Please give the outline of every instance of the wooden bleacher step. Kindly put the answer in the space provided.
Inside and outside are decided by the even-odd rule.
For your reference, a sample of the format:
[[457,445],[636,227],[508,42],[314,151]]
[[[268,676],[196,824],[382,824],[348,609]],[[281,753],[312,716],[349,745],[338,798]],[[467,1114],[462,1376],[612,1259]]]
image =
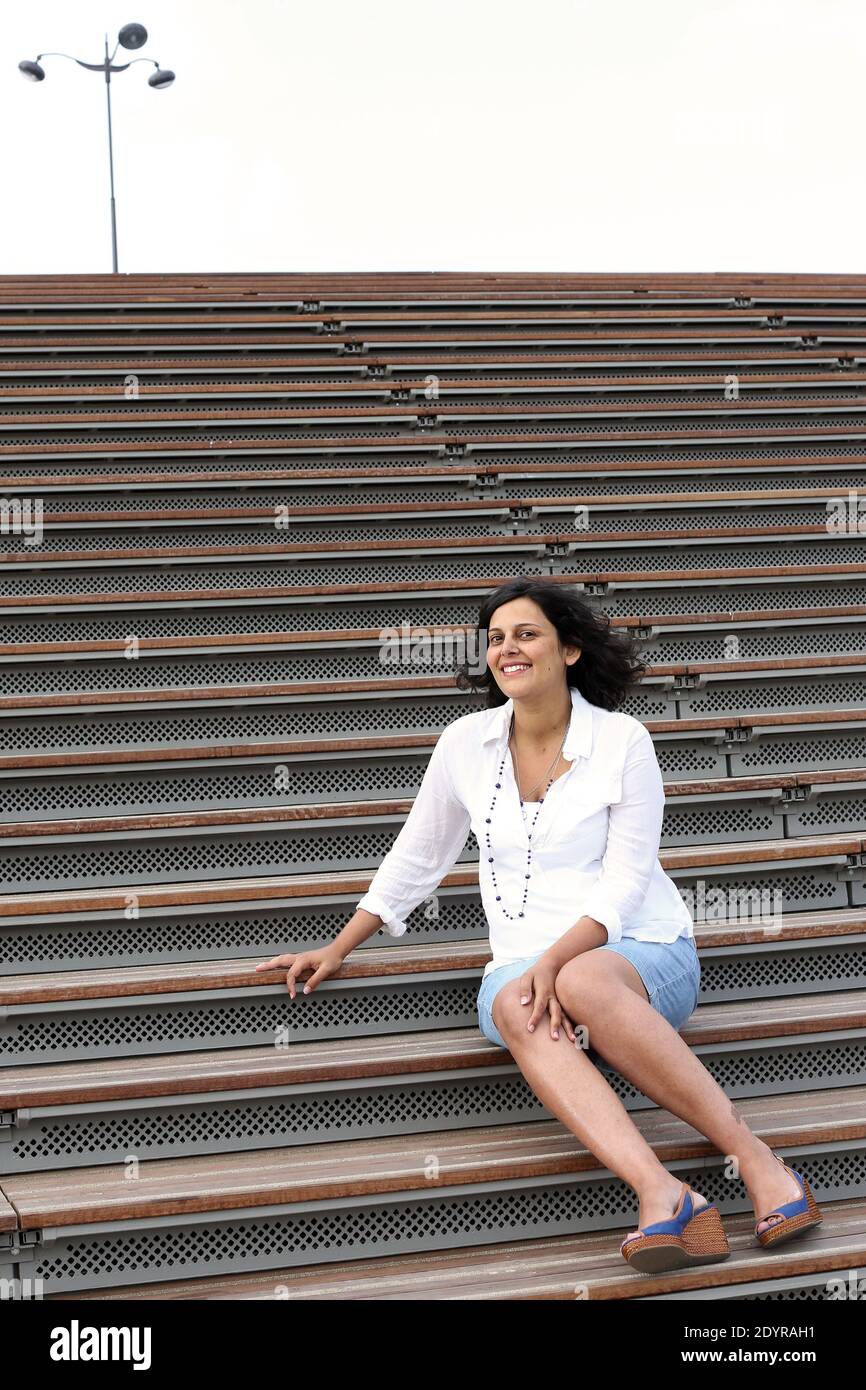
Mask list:
[[629,1270],[615,1248],[634,1226],[627,1223],[615,1230],[410,1254],[232,1275],[217,1275],[80,1292],[47,1294],[46,1301],[86,1300],[137,1302],[160,1300],[277,1301],[624,1300],[682,1298],[730,1301],[759,1298],[765,1301],[862,1297],[860,1272],[866,1262],[866,1199],[850,1198],[821,1203],[823,1222],[803,1239],[769,1253],[754,1244],[752,1212],[725,1215],[722,1220],[732,1253],[726,1261],[713,1265],[652,1275]]

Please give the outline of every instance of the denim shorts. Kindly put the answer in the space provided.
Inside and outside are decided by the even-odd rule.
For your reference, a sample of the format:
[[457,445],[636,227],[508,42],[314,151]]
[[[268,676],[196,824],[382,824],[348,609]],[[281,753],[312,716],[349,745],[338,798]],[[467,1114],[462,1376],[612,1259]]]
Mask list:
[[[623,956],[635,966],[643,981],[649,997],[649,1003],[678,1030],[694,1011],[699,997],[701,969],[694,937],[682,935],[673,942],[663,943],[624,936],[617,942],[610,942],[593,949],[613,951]],[[508,1048],[493,1019],[492,1010],[493,1002],[500,988],[509,981],[521,975],[544,954],[540,953],[499,967],[484,978],[478,994],[477,1005],[480,1032],[489,1040],[504,1048]],[[615,1071],[592,1047],[585,1049],[588,1057],[603,1070]],[[582,1020],[572,1020],[577,1026]]]

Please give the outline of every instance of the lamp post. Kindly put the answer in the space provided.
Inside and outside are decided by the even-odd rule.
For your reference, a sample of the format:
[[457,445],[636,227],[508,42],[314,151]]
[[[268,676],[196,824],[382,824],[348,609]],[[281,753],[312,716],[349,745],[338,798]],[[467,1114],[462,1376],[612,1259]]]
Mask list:
[[130,23],[121,27],[113,54],[109,55],[107,33],[105,37],[105,54],[103,62],[98,64],[88,63],[64,53],[39,53],[36,60],[22,60],[18,65],[20,71],[29,80],[40,83],[46,76],[39,60],[47,56],[61,56],[70,59],[86,69],[104,73],[107,99],[109,158],[110,176],[110,198],[113,271],[118,272],[116,222],[111,115],[110,80],[112,73],[124,71],[135,62],[152,62],[156,70],[148,79],[148,84],[159,91],[171,85],[175,79],[175,72],[161,69],[155,60],[144,58],[135,59],[125,64],[115,65],[113,61],[118,45],[130,50],[140,49],[147,41],[148,36],[143,24]]

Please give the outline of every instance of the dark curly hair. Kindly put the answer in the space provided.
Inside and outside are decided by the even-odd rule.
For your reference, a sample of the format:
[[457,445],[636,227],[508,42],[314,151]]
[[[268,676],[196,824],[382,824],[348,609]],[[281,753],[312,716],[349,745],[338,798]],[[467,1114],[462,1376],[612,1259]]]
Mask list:
[[[513,579],[491,592],[480,606],[476,635],[476,649],[482,658],[479,644],[483,633],[485,638],[492,615],[499,606],[519,597],[529,598],[539,606],[557,631],[561,645],[577,646],[582,656],[566,669],[566,684],[575,686],[590,703],[608,710],[619,709],[648,667],[636,654],[636,643],[630,629],[611,629],[609,616],[592,608],[573,586],[538,577],[526,576]],[[460,690],[486,691],[488,709],[504,704],[507,700],[487,665],[482,672],[472,671],[468,660],[456,671],[456,684]]]

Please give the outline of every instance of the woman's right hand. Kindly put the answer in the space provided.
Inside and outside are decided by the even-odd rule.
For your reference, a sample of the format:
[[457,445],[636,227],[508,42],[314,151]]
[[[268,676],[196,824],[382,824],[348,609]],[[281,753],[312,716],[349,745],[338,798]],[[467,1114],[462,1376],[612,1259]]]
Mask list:
[[304,986],[303,993],[310,993],[319,982],[329,977],[339,970],[344,958],[333,945],[296,954],[290,953],[276,956],[256,966],[256,972],[287,967],[286,984],[292,999],[296,998],[295,987],[299,975],[308,969],[314,972],[308,979]]

